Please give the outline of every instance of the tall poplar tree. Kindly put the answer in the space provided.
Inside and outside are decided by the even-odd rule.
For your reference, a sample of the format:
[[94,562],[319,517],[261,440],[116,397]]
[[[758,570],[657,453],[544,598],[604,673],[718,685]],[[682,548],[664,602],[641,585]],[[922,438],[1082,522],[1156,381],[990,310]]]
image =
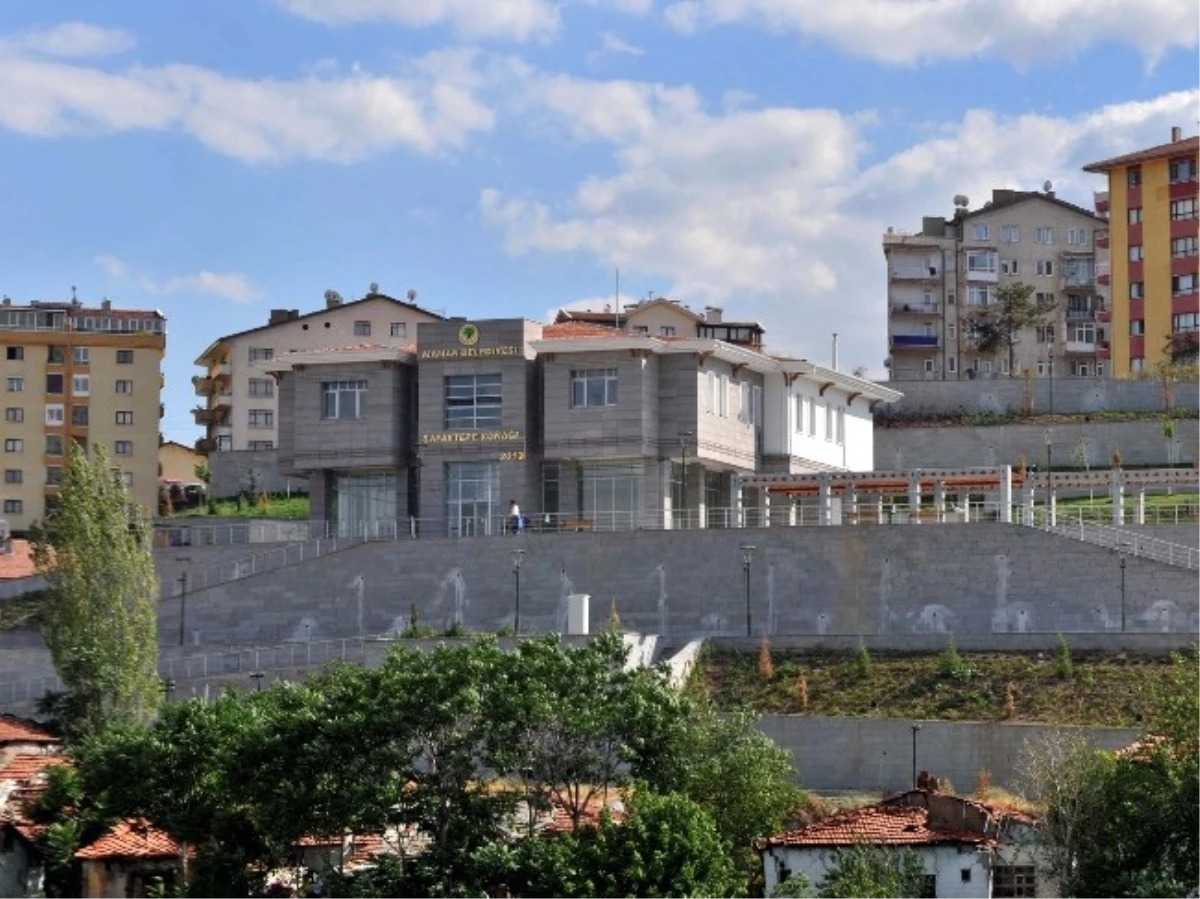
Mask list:
[[146,721],[154,715],[160,700],[156,614],[159,587],[151,549],[151,528],[144,512],[133,505],[103,446],[95,445],[91,458],[73,441],[59,486],[60,503],[50,520],[34,529],[35,562],[48,581],[43,633],[58,674],[68,689],[61,708],[64,728],[78,734],[92,733],[109,721]]

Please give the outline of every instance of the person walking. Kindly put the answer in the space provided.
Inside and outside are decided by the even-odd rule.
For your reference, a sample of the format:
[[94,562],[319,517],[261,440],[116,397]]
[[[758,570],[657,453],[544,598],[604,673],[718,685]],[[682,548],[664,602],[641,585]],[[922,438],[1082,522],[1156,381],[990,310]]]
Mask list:
[[522,533],[524,529],[523,524],[523,520],[520,508],[516,500],[512,499],[510,502],[509,514],[512,524],[512,529],[514,534],[518,534]]

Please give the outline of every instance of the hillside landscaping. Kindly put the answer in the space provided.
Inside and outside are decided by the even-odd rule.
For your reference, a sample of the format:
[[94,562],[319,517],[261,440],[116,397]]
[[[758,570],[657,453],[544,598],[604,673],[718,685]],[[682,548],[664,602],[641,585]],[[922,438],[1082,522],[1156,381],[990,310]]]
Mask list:
[[281,495],[264,495],[251,499],[217,499],[208,504],[176,512],[173,518],[188,519],[212,517],[293,520],[307,520],[309,516],[309,497],[305,495],[294,495],[289,496]]

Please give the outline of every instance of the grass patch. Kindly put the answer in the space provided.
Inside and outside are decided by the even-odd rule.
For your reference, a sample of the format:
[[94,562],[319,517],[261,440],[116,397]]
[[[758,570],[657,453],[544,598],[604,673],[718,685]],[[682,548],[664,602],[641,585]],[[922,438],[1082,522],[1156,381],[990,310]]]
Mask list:
[[[1180,493],[1173,494],[1146,494],[1145,499],[1146,508],[1186,506],[1195,507],[1200,506],[1200,496],[1194,493]],[[1056,505],[1059,509],[1076,507],[1097,508],[1112,508],[1112,497],[1106,494],[1092,498],[1086,497],[1059,500]],[[1125,500],[1126,515],[1135,500],[1128,493]]]
[[282,496],[270,496],[255,502],[245,499],[239,504],[236,499],[214,500],[210,506],[204,505],[176,513],[175,518],[188,519],[212,517],[296,520],[307,520],[309,516],[309,497],[305,495],[294,495],[290,497]]
[[[1155,711],[1153,695],[1173,671],[1168,658],[1122,653],[1074,652],[1066,666],[1061,649],[1034,653],[975,653],[948,649],[939,653],[910,654],[874,652],[865,671],[858,652],[774,652],[775,676],[766,681],[758,669],[756,653],[710,652],[697,665],[697,673],[721,707],[748,704],[760,713],[959,720],[996,720],[1137,727]],[[804,691],[796,686],[802,677]]]
[[0,631],[10,631],[39,628],[42,622],[44,596],[41,591],[8,600],[0,601]]

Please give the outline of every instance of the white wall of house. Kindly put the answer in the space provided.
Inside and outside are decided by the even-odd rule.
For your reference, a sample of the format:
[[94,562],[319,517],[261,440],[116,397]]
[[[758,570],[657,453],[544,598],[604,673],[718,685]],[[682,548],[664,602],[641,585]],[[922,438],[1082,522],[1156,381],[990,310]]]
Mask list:
[[[990,895],[990,859],[987,853],[968,846],[912,846],[922,861],[926,875],[936,875],[936,896],[941,897],[956,897],[960,899],[988,899]],[[792,875],[803,874],[815,888],[819,888],[837,861],[837,850],[830,848],[806,847],[772,847],[762,853],[766,896],[772,895],[785,867]]]
[[768,455],[787,455],[814,462],[813,471],[831,468],[853,471],[871,471],[874,465],[874,440],[873,419],[867,398],[857,397],[850,406],[845,405],[849,394],[843,387],[828,387],[822,397],[818,381],[800,376],[788,387],[782,375],[769,375],[765,385],[765,448]]

